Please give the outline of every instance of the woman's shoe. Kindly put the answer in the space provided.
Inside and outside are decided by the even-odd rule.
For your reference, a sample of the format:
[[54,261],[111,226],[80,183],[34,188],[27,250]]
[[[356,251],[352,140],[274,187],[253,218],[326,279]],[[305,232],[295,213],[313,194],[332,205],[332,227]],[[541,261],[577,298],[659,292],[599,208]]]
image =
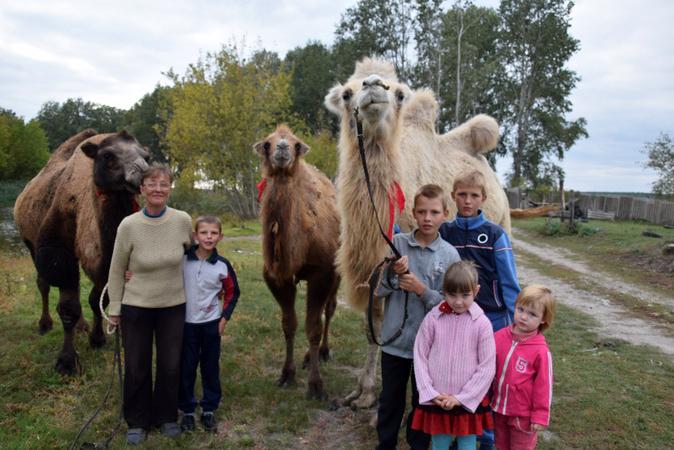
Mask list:
[[137,445],[144,441],[147,437],[147,432],[142,428],[130,428],[127,432],[127,443],[130,445]]
[[159,429],[162,435],[171,438],[176,438],[181,435],[181,430],[176,422],[168,422],[161,425]]

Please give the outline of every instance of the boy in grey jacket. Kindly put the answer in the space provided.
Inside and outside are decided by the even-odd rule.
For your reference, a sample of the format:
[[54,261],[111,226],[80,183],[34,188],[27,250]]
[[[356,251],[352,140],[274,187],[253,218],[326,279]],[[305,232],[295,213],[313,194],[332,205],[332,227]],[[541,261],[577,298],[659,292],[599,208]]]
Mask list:
[[[376,295],[386,298],[381,335],[381,340],[386,342],[400,330],[400,335],[382,347],[381,367],[382,371],[382,388],[379,401],[377,430],[379,439],[378,449],[395,449],[400,424],[405,411],[408,379],[412,379],[412,407],[418,406],[418,396],[413,370],[413,347],[417,331],[426,313],[443,300],[442,283],[445,271],[451,264],[460,260],[458,252],[439,236],[438,229],[448,215],[447,200],[442,188],[433,184],[421,186],[415,195],[413,213],[418,226],[411,233],[394,235],[393,242],[403,257],[386,268]],[[407,417],[406,439],[412,449],[427,449],[431,438],[423,432],[411,429],[412,412]],[[405,299],[408,292],[407,315],[405,320]]]

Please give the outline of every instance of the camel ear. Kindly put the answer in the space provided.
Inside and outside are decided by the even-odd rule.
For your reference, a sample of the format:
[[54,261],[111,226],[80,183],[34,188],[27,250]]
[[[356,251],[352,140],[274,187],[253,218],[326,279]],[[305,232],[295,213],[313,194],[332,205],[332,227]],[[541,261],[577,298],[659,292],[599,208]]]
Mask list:
[[299,141],[295,144],[295,148],[298,156],[302,156],[309,152],[310,148],[309,146],[304,143],[300,141]]
[[341,110],[340,108],[342,100],[342,92],[343,86],[338,83],[334,86],[333,86],[325,97],[324,102],[325,107],[331,112],[337,115],[341,115]]
[[266,140],[265,140],[257,142],[253,146],[253,151],[259,154],[260,156],[265,157],[266,152],[265,150],[265,146]]
[[412,91],[407,85],[401,85],[396,88],[395,93],[395,97],[399,109],[403,105],[408,102],[412,95]]
[[95,159],[99,147],[98,145],[91,142],[86,142],[80,146],[81,150],[85,153],[85,155],[92,159]]

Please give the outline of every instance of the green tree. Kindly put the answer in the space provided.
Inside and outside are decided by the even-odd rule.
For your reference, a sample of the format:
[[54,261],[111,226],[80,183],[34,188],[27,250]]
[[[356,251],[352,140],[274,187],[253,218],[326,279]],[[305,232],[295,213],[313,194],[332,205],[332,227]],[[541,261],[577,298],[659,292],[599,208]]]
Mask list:
[[0,177],[4,179],[28,179],[37,173],[49,158],[47,139],[45,134],[36,120],[25,124],[22,118],[16,116],[13,112],[3,109],[0,113]]
[[658,173],[659,179],[653,183],[653,193],[661,195],[674,195],[674,142],[668,133],[661,133],[658,139],[651,143],[646,143],[644,150],[648,157],[648,161],[643,166],[653,169]]
[[328,130],[323,130],[312,135],[308,135],[302,139],[310,147],[310,151],[306,156],[306,161],[315,166],[325,174],[329,178],[334,180],[337,174],[338,159],[338,155],[336,151],[337,142],[334,136]]
[[[457,2],[445,12],[433,10],[435,2],[419,1],[417,19],[417,49],[419,56],[416,72],[419,85],[425,85],[434,90],[440,107],[438,117],[438,129],[443,132],[455,127],[469,118],[480,113],[488,113],[500,119],[500,102],[501,96],[498,91],[499,81],[502,77],[503,67],[496,48],[499,19],[495,10],[491,8],[477,7],[468,2]],[[429,29],[436,29],[433,38],[428,37]]]
[[323,106],[323,99],[326,93],[336,81],[333,58],[329,49],[320,42],[310,42],[303,47],[297,47],[286,54],[285,61],[286,65],[292,72],[291,85],[292,111],[315,133],[324,128],[328,128],[335,132],[337,131],[337,122],[333,115],[327,113]]
[[51,152],[71,136],[87,128],[94,128],[100,133],[120,131],[123,126],[126,111],[114,107],[87,102],[78,97],[77,99],[67,99],[63,104],[53,101],[45,102],[36,116],[47,136]]
[[165,141],[169,149],[170,160],[180,171],[179,184],[188,188],[196,186],[199,181],[211,183],[215,190],[226,194],[232,212],[242,217],[254,217],[257,211],[255,186],[259,178],[259,158],[252,150],[252,145],[273,130],[278,123],[285,122],[294,125],[291,114],[290,79],[288,72],[275,67],[279,59],[269,57],[268,53],[262,58],[258,51],[247,61],[240,58],[235,47],[229,46],[217,53],[207,54],[205,58],[190,66],[184,76],[168,73],[174,84],[170,92],[170,103]]
[[505,73],[503,92],[503,104],[509,107],[504,113],[505,128],[504,145],[513,155],[513,166],[510,181],[511,185],[527,185],[532,187],[553,182],[552,177],[561,170],[550,157],[563,158],[565,153],[580,137],[587,137],[586,121],[583,117],[570,122],[566,117],[573,107],[568,97],[579,79],[575,72],[567,68],[566,64],[572,55],[579,50],[579,41],[569,34],[570,16],[573,2],[566,0],[502,0],[499,9],[501,21],[498,51],[504,57]]
[[152,93],[144,95],[127,113],[124,120],[125,127],[131,134],[135,136],[140,143],[148,147],[154,160],[166,163],[168,159],[167,150],[163,145],[161,138],[161,133],[166,127],[166,118],[162,113],[162,106],[168,97],[170,88],[157,85]]
[[335,32],[335,43],[333,47],[333,53],[336,64],[336,75],[339,80],[345,80],[353,71],[355,62],[365,56],[377,55],[386,58],[395,64],[399,77],[404,80],[408,79],[410,74],[410,66],[409,45],[413,37],[414,17],[414,6],[412,0],[360,0],[355,6],[348,8],[342,16]]

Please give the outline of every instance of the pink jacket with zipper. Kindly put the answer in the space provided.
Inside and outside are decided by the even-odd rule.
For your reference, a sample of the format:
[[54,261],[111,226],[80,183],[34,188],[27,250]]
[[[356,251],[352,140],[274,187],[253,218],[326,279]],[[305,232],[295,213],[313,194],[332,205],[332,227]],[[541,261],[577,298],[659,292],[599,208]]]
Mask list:
[[540,332],[518,343],[513,338],[512,325],[498,331],[494,334],[496,349],[496,374],[493,382],[492,407],[493,411],[500,414],[510,416],[529,417],[532,423],[548,426],[552,396],[553,373],[552,358],[544,336]]

